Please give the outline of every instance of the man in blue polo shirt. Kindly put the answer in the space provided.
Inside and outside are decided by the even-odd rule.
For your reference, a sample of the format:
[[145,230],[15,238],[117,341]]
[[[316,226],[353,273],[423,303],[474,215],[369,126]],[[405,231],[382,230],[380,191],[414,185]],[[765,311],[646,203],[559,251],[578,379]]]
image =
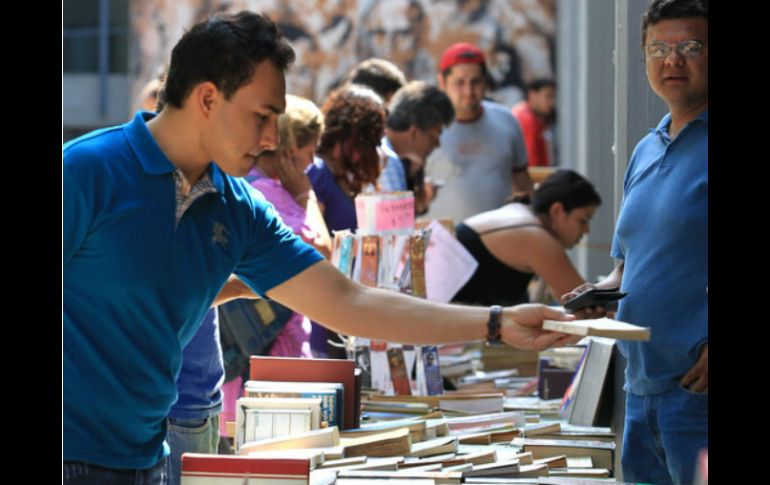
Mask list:
[[652,88],[668,105],[670,112],[635,148],[625,175],[623,200],[612,245],[612,256],[622,261],[609,277],[595,286],[607,288],[620,286],[629,295],[619,303],[618,320],[651,327],[651,340],[645,343],[620,341],[617,346],[628,359],[625,388],[627,395],[625,426],[621,461],[624,481],[663,484],[688,484],[692,482],[698,451],[708,446],[708,21],[707,0],[654,0],[643,18],[642,35],[647,75]]
[[168,448],[164,442],[166,418],[174,401],[183,347],[187,345],[232,273],[260,297],[265,295],[339,332],[377,339],[419,344],[489,339],[528,349],[562,345],[576,340],[572,337],[542,330],[543,318],[570,319],[561,312],[535,304],[502,309],[438,304],[394,292],[365,287],[349,280],[283,224],[272,206],[243,180],[262,152],[277,149],[277,118],[285,107],[285,71],[295,55],[272,21],[248,11],[235,14],[218,14],[190,28],[173,49],[164,94],[166,106],[159,115],[140,111],[130,123],[88,134],[65,144],[63,152],[63,473],[65,484],[121,483],[164,483]]

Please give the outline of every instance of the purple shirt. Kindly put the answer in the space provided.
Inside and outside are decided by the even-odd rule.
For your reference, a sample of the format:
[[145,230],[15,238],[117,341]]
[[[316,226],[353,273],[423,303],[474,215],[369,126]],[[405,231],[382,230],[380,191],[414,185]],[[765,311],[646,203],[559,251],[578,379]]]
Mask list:
[[[247,178],[252,186],[263,194],[266,200],[273,204],[283,221],[287,225],[306,242],[310,243],[316,238],[316,233],[305,223],[306,211],[299,205],[288,191],[281,185],[280,181],[263,176],[254,169],[249,174]],[[301,314],[294,312],[285,326],[278,334],[270,350],[270,355],[277,356],[303,357],[312,358],[310,344],[311,322]]]
[[319,202],[324,206],[323,216],[329,231],[338,231],[346,229],[353,231],[357,228],[357,222],[354,201],[338,186],[333,175],[322,158],[315,157],[307,173]]

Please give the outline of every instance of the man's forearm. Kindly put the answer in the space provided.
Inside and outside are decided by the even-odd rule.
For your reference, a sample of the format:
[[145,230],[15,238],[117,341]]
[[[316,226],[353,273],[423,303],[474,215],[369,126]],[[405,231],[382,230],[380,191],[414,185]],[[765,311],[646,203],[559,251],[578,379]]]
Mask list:
[[621,261],[613,270],[610,274],[601,281],[595,285],[600,288],[620,288],[622,281],[624,265],[624,261]]

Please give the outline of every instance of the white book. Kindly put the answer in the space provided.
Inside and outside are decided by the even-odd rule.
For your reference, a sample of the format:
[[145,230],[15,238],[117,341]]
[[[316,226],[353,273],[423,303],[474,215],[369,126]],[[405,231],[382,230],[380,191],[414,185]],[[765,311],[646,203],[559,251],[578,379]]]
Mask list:
[[589,319],[569,321],[544,320],[543,329],[561,332],[574,335],[589,336],[596,336],[626,340],[650,341],[650,327],[643,327],[607,318],[600,318],[598,319]]

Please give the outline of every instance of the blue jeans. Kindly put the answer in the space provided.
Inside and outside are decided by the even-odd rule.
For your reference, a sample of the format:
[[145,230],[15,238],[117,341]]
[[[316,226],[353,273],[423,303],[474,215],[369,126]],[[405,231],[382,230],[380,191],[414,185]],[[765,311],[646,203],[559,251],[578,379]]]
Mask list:
[[207,418],[168,418],[168,424],[166,440],[170,449],[170,454],[168,462],[168,485],[179,485],[181,478],[181,455],[186,452],[201,453],[217,453],[219,441],[219,419],[218,414]]
[[143,470],[107,468],[83,462],[63,462],[63,483],[69,485],[167,485],[167,458],[165,458],[151,468]]
[[621,458],[624,481],[652,483],[659,485],[688,485],[692,483],[699,451],[708,446],[708,395],[691,392],[678,385],[662,394],[643,396],[627,393],[624,439]]

